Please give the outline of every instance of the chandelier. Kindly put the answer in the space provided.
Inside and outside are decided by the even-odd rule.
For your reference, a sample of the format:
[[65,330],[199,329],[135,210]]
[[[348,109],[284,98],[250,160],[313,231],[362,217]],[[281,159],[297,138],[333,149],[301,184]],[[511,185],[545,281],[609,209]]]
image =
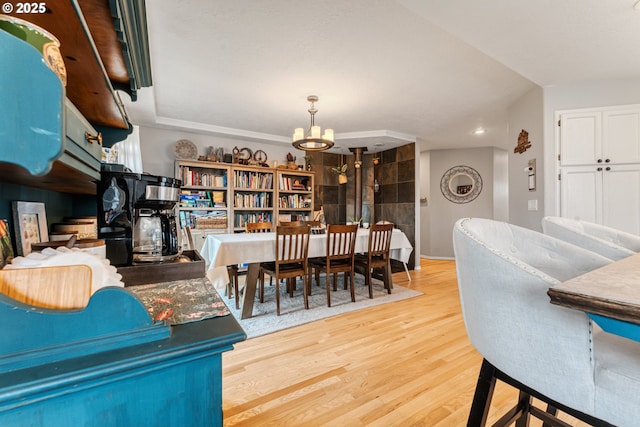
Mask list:
[[321,151],[331,148],[334,144],[334,136],[333,129],[325,129],[325,133],[321,137],[321,130],[320,126],[316,126],[314,122],[314,117],[317,111],[314,106],[314,103],[318,101],[318,97],[314,95],[311,95],[306,98],[312,104],[308,110],[311,117],[311,124],[309,130],[305,135],[304,128],[296,128],[293,135],[293,146],[298,149],[308,151]]

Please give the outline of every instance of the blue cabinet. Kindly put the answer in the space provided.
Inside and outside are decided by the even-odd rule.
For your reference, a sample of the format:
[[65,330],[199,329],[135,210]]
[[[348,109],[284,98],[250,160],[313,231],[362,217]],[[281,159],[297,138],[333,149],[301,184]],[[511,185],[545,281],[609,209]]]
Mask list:
[[0,103],[0,161],[5,163],[0,169],[0,180],[59,191],[74,193],[95,194],[95,180],[100,178],[101,148],[97,132],[65,96],[65,90],[56,74],[45,65],[39,52],[30,45],[6,32],[0,30],[0,91],[5,102]]
[[222,426],[222,352],[231,350],[234,343],[244,340],[246,336],[232,315],[169,327],[151,320],[142,304],[124,288],[104,288],[93,295],[87,308],[83,310],[62,312],[29,307],[0,295],[0,321],[4,325],[0,334],[0,425],[16,427],[27,426],[55,427],[64,426],[183,426]]

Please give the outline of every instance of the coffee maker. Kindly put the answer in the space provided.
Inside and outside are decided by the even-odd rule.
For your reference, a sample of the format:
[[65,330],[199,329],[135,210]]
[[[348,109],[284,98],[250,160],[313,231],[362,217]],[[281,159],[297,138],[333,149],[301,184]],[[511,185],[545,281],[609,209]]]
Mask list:
[[98,214],[98,237],[105,240],[107,257],[114,266],[125,266],[138,263],[161,262],[173,260],[181,254],[174,208],[179,199],[181,181],[173,178],[146,174],[140,174],[127,171],[102,171],[98,186],[97,208]]

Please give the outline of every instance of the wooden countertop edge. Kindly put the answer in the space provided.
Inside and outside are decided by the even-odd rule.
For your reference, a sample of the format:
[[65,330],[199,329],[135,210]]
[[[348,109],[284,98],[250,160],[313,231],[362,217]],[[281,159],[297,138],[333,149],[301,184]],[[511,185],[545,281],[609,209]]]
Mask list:
[[578,310],[636,324],[640,324],[640,307],[638,306],[604,298],[600,298],[554,288],[550,288],[547,293],[552,304],[563,306],[569,308]]

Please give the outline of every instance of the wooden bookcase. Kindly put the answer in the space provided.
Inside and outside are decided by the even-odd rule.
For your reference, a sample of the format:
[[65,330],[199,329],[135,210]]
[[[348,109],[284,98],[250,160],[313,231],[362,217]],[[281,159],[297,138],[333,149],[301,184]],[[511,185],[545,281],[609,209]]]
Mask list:
[[277,183],[277,197],[276,201],[277,209],[277,221],[309,220],[313,219],[314,201],[314,173],[309,171],[282,169],[276,169]]
[[218,230],[226,233],[229,229],[229,188],[230,166],[223,163],[182,160],[176,160],[175,165],[175,177],[182,181],[180,196],[180,202],[178,208],[181,227],[202,230]]
[[181,228],[189,228],[194,242],[194,249],[200,250],[206,236],[213,233],[243,232],[246,222],[271,222],[276,224],[281,220],[286,221],[312,219],[314,207],[314,173],[300,170],[280,169],[190,160],[176,160],[175,165],[175,177],[182,180],[181,200],[178,208]]
[[245,222],[273,222],[276,216],[274,206],[275,192],[274,188],[275,174],[275,169],[269,168],[237,165],[233,165],[232,171],[233,227],[234,231],[244,231]]

